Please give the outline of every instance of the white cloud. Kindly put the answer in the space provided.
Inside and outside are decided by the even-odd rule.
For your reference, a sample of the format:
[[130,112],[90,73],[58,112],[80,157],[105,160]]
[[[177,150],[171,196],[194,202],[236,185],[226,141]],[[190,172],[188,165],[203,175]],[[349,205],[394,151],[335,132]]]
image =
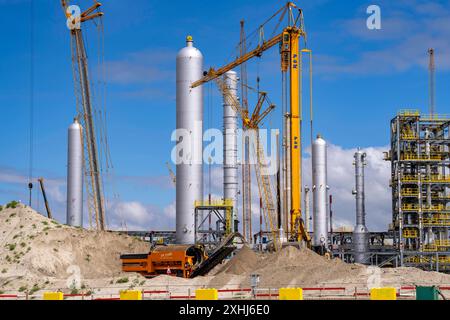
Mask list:
[[177,203],[173,202],[172,203],[165,207],[163,210],[166,218],[173,219],[175,219],[176,215],[176,204]]
[[431,47],[435,48],[436,62],[440,70],[446,71],[450,70],[450,45],[448,41],[450,34],[450,7],[438,3],[432,4],[410,1],[380,1],[382,16],[382,30],[369,30],[366,26],[366,17],[359,7],[356,17],[348,20],[336,20],[335,24],[339,26],[334,37],[333,47],[340,46],[344,48],[341,52],[350,55],[351,59],[340,56],[317,55],[316,73],[325,76],[332,74],[387,74],[395,72],[403,72],[415,67],[427,68],[427,49]]
[[120,202],[114,205],[111,210],[115,218],[126,221],[127,223],[144,226],[148,225],[152,221],[154,217],[152,213],[142,204],[136,201],[132,201],[128,202]]
[[[370,147],[361,149],[367,154],[365,172],[365,191],[367,223],[370,230],[375,231],[387,230],[387,226],[392,221],[391,200],[391,190],[389,186],[390,172],[390,163],[383,160],[383,151],[387,151],[390,147],[386,146],[384,147]],[[354,225],[355,221],[355,198],[351,193],[355,186],[353,159],[356,148],[346,149],[336,145],[329,144],[327,149],[328,161],[328,184],[330,187],[330,192],[333,196],[333,218],[335,226],[344,225]],[[303,162],[304,168],[304,184],[311,186],[311,157],[306,157]]]

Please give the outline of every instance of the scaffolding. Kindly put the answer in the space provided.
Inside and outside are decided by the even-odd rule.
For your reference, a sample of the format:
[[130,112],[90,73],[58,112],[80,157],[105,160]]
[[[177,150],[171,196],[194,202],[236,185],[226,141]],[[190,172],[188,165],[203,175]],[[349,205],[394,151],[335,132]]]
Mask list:
[[384,159],[391,161],[391,176],[393,223],[397,234],[395,246],[399,252],[401,265],[418,267],[427,270],[450,271],[450,242],[449,238],[450,222],[450,139],[449,134],[450,116],[433,114],[425,116],[416,110],[402,110],[391,121],[391,149]]

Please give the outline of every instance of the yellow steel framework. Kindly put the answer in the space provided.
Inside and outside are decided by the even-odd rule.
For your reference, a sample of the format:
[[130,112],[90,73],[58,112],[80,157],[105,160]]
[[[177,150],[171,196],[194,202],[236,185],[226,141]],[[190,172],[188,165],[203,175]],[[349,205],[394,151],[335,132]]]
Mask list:
[[405,228],[403,231],[403,236],[406,238],[418,238],[419,234],[418,230],[415,228]]
[[232,218],[233,204],[233,200],[231,199],[224,199],[216,200],[218,199],[215,199],[211,200],[196,200],[194,203],[195,208],[216,208],[214,209],[220,208],[224,210],[225,212],[225,237],[233,232],[232,227]]
[[[449,268],[450,243],[447,239],[450,225],[450,196],[448,192],[450,185],[450,178],[447,167],[450,162],[450,139],[449,135],[450,123],[448,115],[422,114],[417,110],[402,110],[391,121],[391,148],[386,159],[391,161],[391,183],[393,199],[393,212],[394,224],[399,236],[395,244],[399,250],[401,263],[411,263],[426,269],[445,269],[437,263],[446,264],[445,268]],[[429,239],[440,239],[429,243]]]

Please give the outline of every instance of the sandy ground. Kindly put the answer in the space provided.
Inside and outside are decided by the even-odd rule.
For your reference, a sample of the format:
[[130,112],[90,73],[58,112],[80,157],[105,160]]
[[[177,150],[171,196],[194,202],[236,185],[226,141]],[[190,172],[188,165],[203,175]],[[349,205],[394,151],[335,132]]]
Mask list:
[[39,214],[30,208],[20,204],[15,208],[3,208],[0,212],[0,290],[4,292],[29,290],[37,292],[45,288],[65,288],[70,291],[69,287],[80,287],[86,288],[101,286],[115,285],[117,281],[125,287],[145,281],[142,277],[131,274],[125,274],[121,272],[120,253],[127,252],[148,252],[149,244],[138,239],[124,235],[120,235],[115,233],[90,231],[60,224]]
[[143,253],[148,251],[149,244],[138,239],[117,233],[89,231],[60,224],[43,216],[26,206],[20,204],[15,208],[1,208],[0,213],[0,293],[23,293],[28,292],[36,297],[40,297],[43,291],[60,290],[67,293],[90,292],[99,297],[117,296],[120,289],[168,290],[173,295],[187,295],[199,287],[230,288],[248,288],[250,284],[250,274],[255,273],[260,275],[260,287],[274,289],[287,286],[318,287],[337,285],[365,290],[369,287],[384,286],[398,287],[409,285],[450,285],[450,275],[433,272],[427,272],[412,268],[383,269],[353,264],[347,264],[338,259],[328,260],[307,249],[297,249],[293,247],[287,247],[277,253],[259,254],[244,246],[232,259],[214,268],[208,276],[186,279],[162,275],[152,279],[147,279],[137,274],[121,272],[121,265],[119,257],[121,253]]

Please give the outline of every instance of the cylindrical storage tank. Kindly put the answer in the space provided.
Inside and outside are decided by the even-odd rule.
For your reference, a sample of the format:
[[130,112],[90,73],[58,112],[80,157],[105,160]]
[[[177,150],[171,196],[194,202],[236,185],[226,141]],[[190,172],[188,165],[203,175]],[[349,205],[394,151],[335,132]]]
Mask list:
[[367,258],[369,250],[369,235],[365,220],[365,207],[364,174],[364,170],[366,154],[359,150],[354,154],[355,176],[355,190],[353,190],[356,200],[356,225],[353,234],[353,246],[355,263],[368,263]]
[[318,135],[312,146],[312,179],[313,185],[312,189],[313,193],[313,243],[314,247],[326,247],[328,239],[328,229],[327,196],[327,146],[325,140]]
[[202,77],[203,63],[203,57],[200,51],[194,47],[192,37],[188,36],[186,40],[186,46],[178,52],[176,60],[176,126],[177,130],[176,165],[176,241],[180,244],[193,244],[195,241],[195,201],[202,201],[203,197],[203,161],[202,157],[203,149],[202,139],[203,131],[203,96],[202,85],[192,89],[191,84]]
[[[223,100],[223,127],[224,133],[223,156],[224,160],[223,164],[224,188],[224,198],[232,200],[233,207],[232,222],[233,226],[232,230],[237,231],[237,203],[238,181],[237,150],[237,114],[235,110],[232,106],[233,102],[231,97],[224,95]],[[236,71],[229,71],[224,74],[224,80],[231,96],[237,100],[237,89],[238,79]]]
[[73,124],[70,125],[68,129],[68,143],[67,188],[67,224],[72,226],[83,227],[83,174],[84,176],[83,167],[83,138],[82,127],[78,122],[76,118]]

